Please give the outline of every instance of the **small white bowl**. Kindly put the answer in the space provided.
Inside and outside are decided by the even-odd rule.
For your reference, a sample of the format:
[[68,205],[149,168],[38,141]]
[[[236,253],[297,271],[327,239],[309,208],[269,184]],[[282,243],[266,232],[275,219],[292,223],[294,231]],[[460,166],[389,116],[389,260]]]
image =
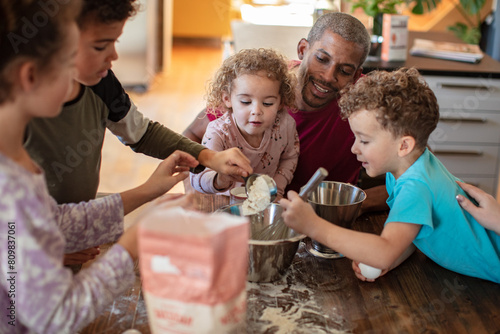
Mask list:
[[245,187],[241,186],[243,187],[236,187],[230,190],[230,204],[235,204],[244,202],[247,198],[246,190]]

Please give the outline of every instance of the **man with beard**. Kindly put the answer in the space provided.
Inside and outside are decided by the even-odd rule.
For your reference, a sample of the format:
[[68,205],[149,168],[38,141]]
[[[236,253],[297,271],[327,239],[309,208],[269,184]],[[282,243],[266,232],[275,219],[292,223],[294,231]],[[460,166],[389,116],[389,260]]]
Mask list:
[[[297,49],[299,61],[292,62],[290,68],[297,73],[299,83],[296,90],[297,110],[289,110],[290,115],[295,119],[300,141],[300,154],[294,177],[287,189],[298,191],[309,179],[320,166],[325,168],[329,171],[328,180],[357,184],[361,164],[351,150],[355,138],[347,122],[341,118],[337,101],[341,90],[349,84],[353,83],[362,75],[362,65],[368,54],[370,47],[370,36],[363,24],[357,18],[345,13],[328,13],[319,18],[309,32],[307,39],[300,39]],[[200,142],[206,127],[213,114],[204,117],[205,111],[202,116],[198,118],[182,133],[189,138]],[[385,190],[377,187],[376,192],[370,191],[364,209],[377,209],[385,207],[383,199]]]

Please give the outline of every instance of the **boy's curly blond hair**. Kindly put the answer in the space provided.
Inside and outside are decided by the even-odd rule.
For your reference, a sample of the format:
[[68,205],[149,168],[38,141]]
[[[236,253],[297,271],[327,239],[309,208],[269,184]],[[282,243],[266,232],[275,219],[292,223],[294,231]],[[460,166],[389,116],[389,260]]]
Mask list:
[[223,93],[231,94],[232,82],[239,76],[246,74],[256,74],[264,70],[267,74],[267,77],[281,82],[279,92],[282,104],[291,108],[295,108],[295,94],[294,90],[296,82],[295,75],[290,72],[285,57],[272,49],[261,49],[244,49],[226,59],[216,73],[212,81],[208,83],[207,96],[207,112],[212,112],[218,109],[228,110],[223,101]]
[[384,129],[388,130],[396,137],[409,135],[415,138],[416,146],[422,149],[426,147],[429,136],[436,127],[439,119],[439,108],[436,97],[423,78],[415,68],[402,68],[394,72],[374,71],[361,78],[354,84],[350,85],[342,90],[339,105],[341,109],[341,115],[344,119],[361,110],[375,111],[377,120]]

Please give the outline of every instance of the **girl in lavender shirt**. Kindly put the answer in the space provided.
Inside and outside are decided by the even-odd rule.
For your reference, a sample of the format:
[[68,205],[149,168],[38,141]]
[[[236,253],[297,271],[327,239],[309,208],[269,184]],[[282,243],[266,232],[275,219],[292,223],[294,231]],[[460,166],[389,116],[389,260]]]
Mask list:
[[[61,2],[50,8],[47,3],[37,0],[14,1],[0,0],[0,100],[0,333],[73,333],[93,319],[118,295],[130,287],[135,279],[133,260],[137,258],[137,227],[133,226],[124,232],[123,215],[143,204],[163,194],[179,181],[187,177],[187,170],[199,163],[187,153],[176,152],[160,164],[148,181],[134,189],[93,201],[58,206],[48,193],[43,173],[30,157],[22,145],[26,124],[34,117],[53,117],[59,113],[72,79],[79,34],[75,19],[81,5],[77,0]],[[87,269],[74,276],[69,269],[63,267],[64,252],[72,252],[118,240],[117,244]],[[167,204],[188,206],[189,198],[183,197]]]
[[[299,154],[299,141],[294,121],[285,108],[294,106],[295,77],[289,72],[286,60],[274,51],[269,49],[249,49],[241,51],[225,60],[209,87],[207,110],[217,113],[221,111],[225,112],[223,116],[209,123],[202,141],[203,145],[218,152],[233,147],[238,147],[250,160],[254,173],[266,174],[274,178],[278,189],[277,199],[283,197],[285,187],[291,182],[297,163]],[[225,192],[234,187],[242,185],[242,179],[220,174],[207,168],[203,173],[191,176],[191,184],[195,190],[205,193],[218,193]]]

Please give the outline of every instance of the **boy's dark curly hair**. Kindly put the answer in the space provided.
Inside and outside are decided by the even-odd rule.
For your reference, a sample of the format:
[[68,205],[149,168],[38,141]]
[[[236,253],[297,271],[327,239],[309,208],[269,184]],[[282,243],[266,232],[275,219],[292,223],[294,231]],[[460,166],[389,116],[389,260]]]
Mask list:
[[248,74],[256,74],[262,71],[266,73],[267,77],[271,79],[276,80],[280,83],[280,87],[279,92],[283,105],[293,108],[295,107],[295,94],[294,89],[296,82],[296,78],[288,69],[288,65],[284,56],[274,50],[270,49],[261,48],[259,49],[244,49],[226,59],[215,75],[212,81],[209,83],[207,97],[207,111],[210,112],[216,109],[221,108],[226,109],[223,100],[224,93],[230,94],[232,85],[234,79],[241,75]]
[[361,110],[375,111],[378,121],[384,129],[388,130],[396,137],[409,135],[415,138],[417,147],[421,149],[426,147],[429,136],[436,127],[439,119],[439,108],[436,97],[423,78],[415,68],[402,68],[394,72],[374,71],[361,78],[355,83],[342,90],[339,105],[341,109],[341,114],[344,119]]
[[110,23],[127,19],[135,15],[139,9],[140,6],[137,0],[83,0],[83,7],[80,15],[78,19],[78,23],[80,27],[84,26],[87,20],[91,19],[100,23]]

